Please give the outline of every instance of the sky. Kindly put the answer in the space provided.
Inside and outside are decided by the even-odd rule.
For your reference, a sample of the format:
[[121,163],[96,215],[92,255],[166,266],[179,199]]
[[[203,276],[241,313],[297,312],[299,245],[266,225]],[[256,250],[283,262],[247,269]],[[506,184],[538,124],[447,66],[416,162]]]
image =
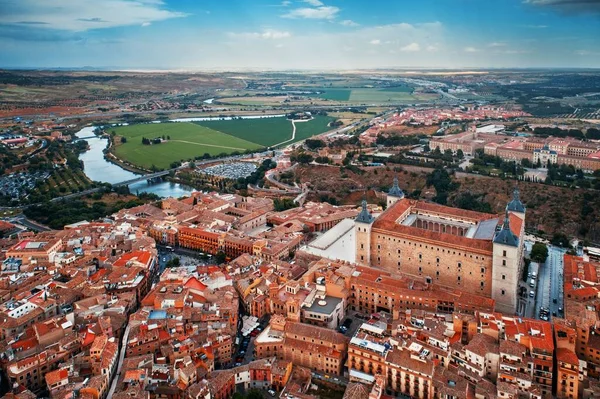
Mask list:
[[600,0],[182,0],[0,0],[0,68],[75,68],[84,67],[130,69],[209,70],[229,70],[262,69],[274,70],[406,68],[473,68],[600,67]]

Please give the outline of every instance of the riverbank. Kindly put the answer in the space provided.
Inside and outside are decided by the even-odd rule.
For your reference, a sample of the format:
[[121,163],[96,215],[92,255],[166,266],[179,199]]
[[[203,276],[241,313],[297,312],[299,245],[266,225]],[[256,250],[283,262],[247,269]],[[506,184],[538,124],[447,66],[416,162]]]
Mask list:
[[[126,168],[127,165],[123,165],[119,164],[112,159],[107,159],[105,152],[110,142],[103,138],[96,137],[87,139],[89,150],[84,152],[80,153],[79,158],[83,162],[84,168],[84,173],[90,180],[105,183],[114,184],[137,178],[141,174],[147,173],[135,168]],[[152,182],[142,181],[129,185],[129,189],[131,193],[142,192],[153,193],[163,198],[172,197],[180,197],[189,195],[195,190],[191,187],[169,181],[157,182]],[[91,136],[92,126],[85,126],[74,135],[81,138]]]
[[115,149],[114,136],[108,136],[108,144],[106,148],[103,152],[104,156],[104,159],[126,170],[136,174],[142,174],[151,173],[151,171],[143,169],[136,165],[127,162],[117,157],[112,151],[113,147]]

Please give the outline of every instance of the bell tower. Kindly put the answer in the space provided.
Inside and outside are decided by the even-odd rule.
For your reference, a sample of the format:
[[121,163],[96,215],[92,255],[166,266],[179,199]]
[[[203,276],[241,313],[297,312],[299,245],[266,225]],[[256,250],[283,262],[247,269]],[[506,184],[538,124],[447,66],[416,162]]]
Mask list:
[[361,212],[357,216],[355,220],[356,253],[356,263],[366,265],[370,265],[370,259],[371,229],[374,219],[368,210],[366,199],[363,199]]

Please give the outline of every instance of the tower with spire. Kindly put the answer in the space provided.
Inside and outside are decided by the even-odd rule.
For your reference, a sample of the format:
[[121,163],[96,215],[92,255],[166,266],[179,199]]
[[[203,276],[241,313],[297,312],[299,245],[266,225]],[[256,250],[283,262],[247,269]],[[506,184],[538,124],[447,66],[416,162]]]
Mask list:
[[398,180],[397,176],[395,176],[393,181],[393,185],[392,187],[387,194],[386,199],[386,204],[388,208],[395,203],[400,200],[404,198],[404,193],[399,187]]
[[370,261],[371,230],[373,221],[374,223],[374,218],[368,210],[366,198],[363,198],[362,205],[362,209],[355,219],[355,224],[356,256],[356,263],[365,265],[369,265]]
[[[519,312],[519,281],[521,277],[523,264],[523,231],[525,212],[525,208],[519,199],[518,189],[515,189],[512,201],[508,203],[505,209],[504,218],[502,225],[493,237],[493,244],[492,297],[496,302],[496,310],[507,313],[514,314]],[[514,230],[520,227],[520,231],[515,234]],[[513,215],[513,226],[511,226],[511,216]]]
[[520,200],[520,194],[519,190],[516,185],[513,191],[513,199],[508,203],[507,208],[508,211],[514,214],[523,220],[524,220],[525,216],[526,208]]

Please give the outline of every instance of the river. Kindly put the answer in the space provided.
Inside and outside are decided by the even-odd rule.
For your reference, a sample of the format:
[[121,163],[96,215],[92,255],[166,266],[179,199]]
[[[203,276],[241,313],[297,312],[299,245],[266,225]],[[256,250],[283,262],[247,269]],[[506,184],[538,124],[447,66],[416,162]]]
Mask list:
[[[104,138],[95,137],[86,139],[89,146],[89,150],[81,154],[79,158],[84,164],[84,172],[88,178],[94,181],[105,182],[112,184],[132,179],[139,175],[132,172],[128,171],[113,163],[107,161],[104,157],[103,151],[108,145],[108,139]],[[134,194],[144,192],[153,193],[163,198],[172,197],[179,197],[187,195],[194,191],[192,188],[177,183],[165,182],[150,183],[143,181],[129,185],[130,192]],[[88,137],[94,135],[93,131],[94,127],[83,127],[76,135],[78,137]]]

